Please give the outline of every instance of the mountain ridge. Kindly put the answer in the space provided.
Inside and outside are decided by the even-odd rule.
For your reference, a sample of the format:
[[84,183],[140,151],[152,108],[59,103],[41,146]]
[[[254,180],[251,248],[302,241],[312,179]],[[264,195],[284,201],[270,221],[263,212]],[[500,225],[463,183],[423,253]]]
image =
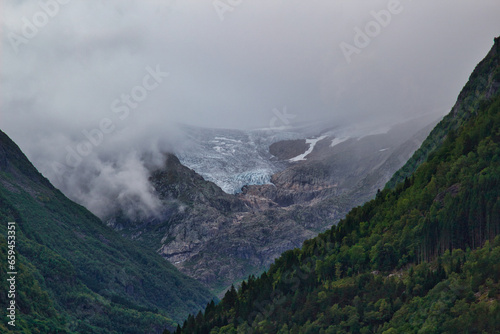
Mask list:
[[[283,169],[270,177],[270,184],[244,186],[240,193],[228,194],[215,184],[184,165],[175,154],[165,152],[165,162],[162,167],[151,170],[150,185],[161,202],[162,210],[158,215],[149,219],[130,220],[123,213],[105,220],[107,224],[116,229],[124,236],[140,242],[159,253],[184,273],[197,279],[219,296],[233,283],[264,270],[284,251],[300,246],[303,241],[314,236],[337,222],[353,205],[360,204],[375,195],[377,188],[382,188],[391,173],[402,165],[401,159],[405,159],[418,147],[414,144],[423,141],[423,136],[416,131],[417,126],[403,123],[388,132],[356,138],[331,146],[335,137],[323,133],[306,159],[298,162],[284,161],[276,157],[272,164],[283,165]],[[262,151],[272,139],[258,137],[254,132],[247,134],[237,131],[223,130],[222,134],[214,130],[208,130],[208,135],[198,128],[198,137],[211,139],[203,147],[208,148],[215,144],[215,151],[206,153],[207,159],[221,159],[220,150],[229,155],[229,170],[237,170],[232,161],[242,153],[233,156],[228,153],[238,149],[238,145],[243,145],[243,154],[249,149],[256,150],[259,156],[270,156],[272,153]],[[368,177],[371,172],[383,174],[380,178]],[[246,137],[252,138],[252,144],[243,143]],[[290,136],[271,133],[278,138]],[[249,167],[262,163],[250,161]],[[224,161],[219,160],[213,165],[221,165]],[[398,143],[398,138],[404,138],[403,143]],[[301,145],[303,150],[311,149]]]
[[[0,217],[2,221],[0,242],[3,255],[7,255],[7,221],[16,222],[16,251],[19,268],[19,280],[24,283],[18,286],[18,298],[17,330],[66,333],[81,332],[108,333],[160,333],[166,328],[171,328],[188,313],[204,306],[213,297],[199,283],[183,275],[159,256],[141,246],[123,238],[83,207],[69,200],[35,169],[16,144],[0,131]],[[6,260],[2,264],[2,290],[6,285]],[[1,294],[0,304],[6,305],[8,296]],[[7,330],[2,322],[0,329]]]
[[[377,193],[375,199],[355,208],[337,225],[315,238],[305,241],[303,247],[285,252],[271,267],[258,278],[252,276],[242,283],[238,291],[233,287],[227,292],[220,304],[207,307],[205,311],[189,317],[175,333],[305,333],[405,333],[498,332],[500,328],[500,268],[498,261],[500,245],[500,97],[498,93],[483,102],[469,101],[475,106],[470,116],[456,130],[450,131],[411,176],[406,178],[393,189],[389,187]],[[494,74],[500,69],[498,53],[490,51],[483,62],[495,63]],[[467,86],[474,86],[481,77],[481,69],[476,70]],[[493,50],[500,48],[500,39],[496,38]],[[500,78],[493,77],[495,87],[500,83]]]
[[450,131],[454,131],[470,117],[470,113],[482,103],[495,96],[500,90],[500,72],[497,67],[499,61],[497,56],[500,51],[499,38],[495,38],[494,45],[487,55],[475,68],[471,74],[469,80],[460,93],[455,104],[452,109],[431,132],[422,145],[406,163],[401,169],[397,171],[387,184],[386,187],[393,188],[399,183],[412,174],[444,140],[446,136]]

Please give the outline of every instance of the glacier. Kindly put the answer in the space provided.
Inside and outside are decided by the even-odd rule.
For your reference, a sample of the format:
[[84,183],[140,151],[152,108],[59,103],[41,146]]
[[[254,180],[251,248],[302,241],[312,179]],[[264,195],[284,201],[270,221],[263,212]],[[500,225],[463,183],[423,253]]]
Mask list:
[[271,184],[271,175],[286,168],[287,163],[278,160],[269,153],[269,146],[274,143],[283,140],[299,139],[305,137],[300,132],[274,129],[240,130],[199,128],[190,126],[183,126],[182,129],[187,138],[183,145],[177,147],[175,153],[183,165],[191,168],[207,180],[215,183],[226,193],[235,194],[241,192],[242,187],[246,185],[254,185]]

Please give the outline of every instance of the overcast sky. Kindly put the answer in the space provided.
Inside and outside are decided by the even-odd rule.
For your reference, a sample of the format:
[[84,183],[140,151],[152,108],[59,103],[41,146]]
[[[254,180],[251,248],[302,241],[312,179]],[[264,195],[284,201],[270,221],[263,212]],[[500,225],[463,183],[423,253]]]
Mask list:
[[[37,167],[57,185],[51,162],[65,160],[68,146],[75,148],[86,139],[85,132],[96,135],[92,154],[117,154],[126,162],[132,148],[139,151],[173,142],[177,122],[209,127],[244,128],[270,127],[288,121],[283,110],[298,123],[327,117],[337,123],[375,122],[382,123],[406,119],[418,114],[448,112],[471,72],[492,46],[494,37],[500,35],[500,2],[496,0],[400,0],[205,0],[79,0],[1,1],[0,98],[0,128],[15,140]],[[100,127],[103,139],[92,130]]]

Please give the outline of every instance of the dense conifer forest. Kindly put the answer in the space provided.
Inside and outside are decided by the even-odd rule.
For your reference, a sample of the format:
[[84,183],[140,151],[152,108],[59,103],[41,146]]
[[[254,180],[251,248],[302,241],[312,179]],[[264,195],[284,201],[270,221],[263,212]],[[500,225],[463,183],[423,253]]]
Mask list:
[[498,88],[500,80],[499,59],[500,40],[496,39],[495,47],[474,72],[459,98],[459,104],[468,106],[460,113],[452,112],[438,125],[429,138],[435,143],[418,151],[416,155],[425,157],[415,169],[398,184],[378,192],[375,199],[351,211],[337,226],[304,243],[302,248],[286,252],[259,278],[251,277],[237,289],[231,288],[219,304],[209,303],[205,311],[189,317],[174,333],[446,333],[494,333],[500,331],[500,182],[500,98]]

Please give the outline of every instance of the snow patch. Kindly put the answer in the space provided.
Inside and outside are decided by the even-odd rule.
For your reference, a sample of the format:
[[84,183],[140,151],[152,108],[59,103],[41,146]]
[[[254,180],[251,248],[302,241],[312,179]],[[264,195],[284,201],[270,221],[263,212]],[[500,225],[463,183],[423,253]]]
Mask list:
[[321,136],[321,137],[313,139],[306,139],[306,143],[311,145],[307,151],[300,155],[290,159],[289,161],[294,162],[296,162],[306,160],[306,158],[314,149],[314,148],[318,142],[328,137],[326,136]]

